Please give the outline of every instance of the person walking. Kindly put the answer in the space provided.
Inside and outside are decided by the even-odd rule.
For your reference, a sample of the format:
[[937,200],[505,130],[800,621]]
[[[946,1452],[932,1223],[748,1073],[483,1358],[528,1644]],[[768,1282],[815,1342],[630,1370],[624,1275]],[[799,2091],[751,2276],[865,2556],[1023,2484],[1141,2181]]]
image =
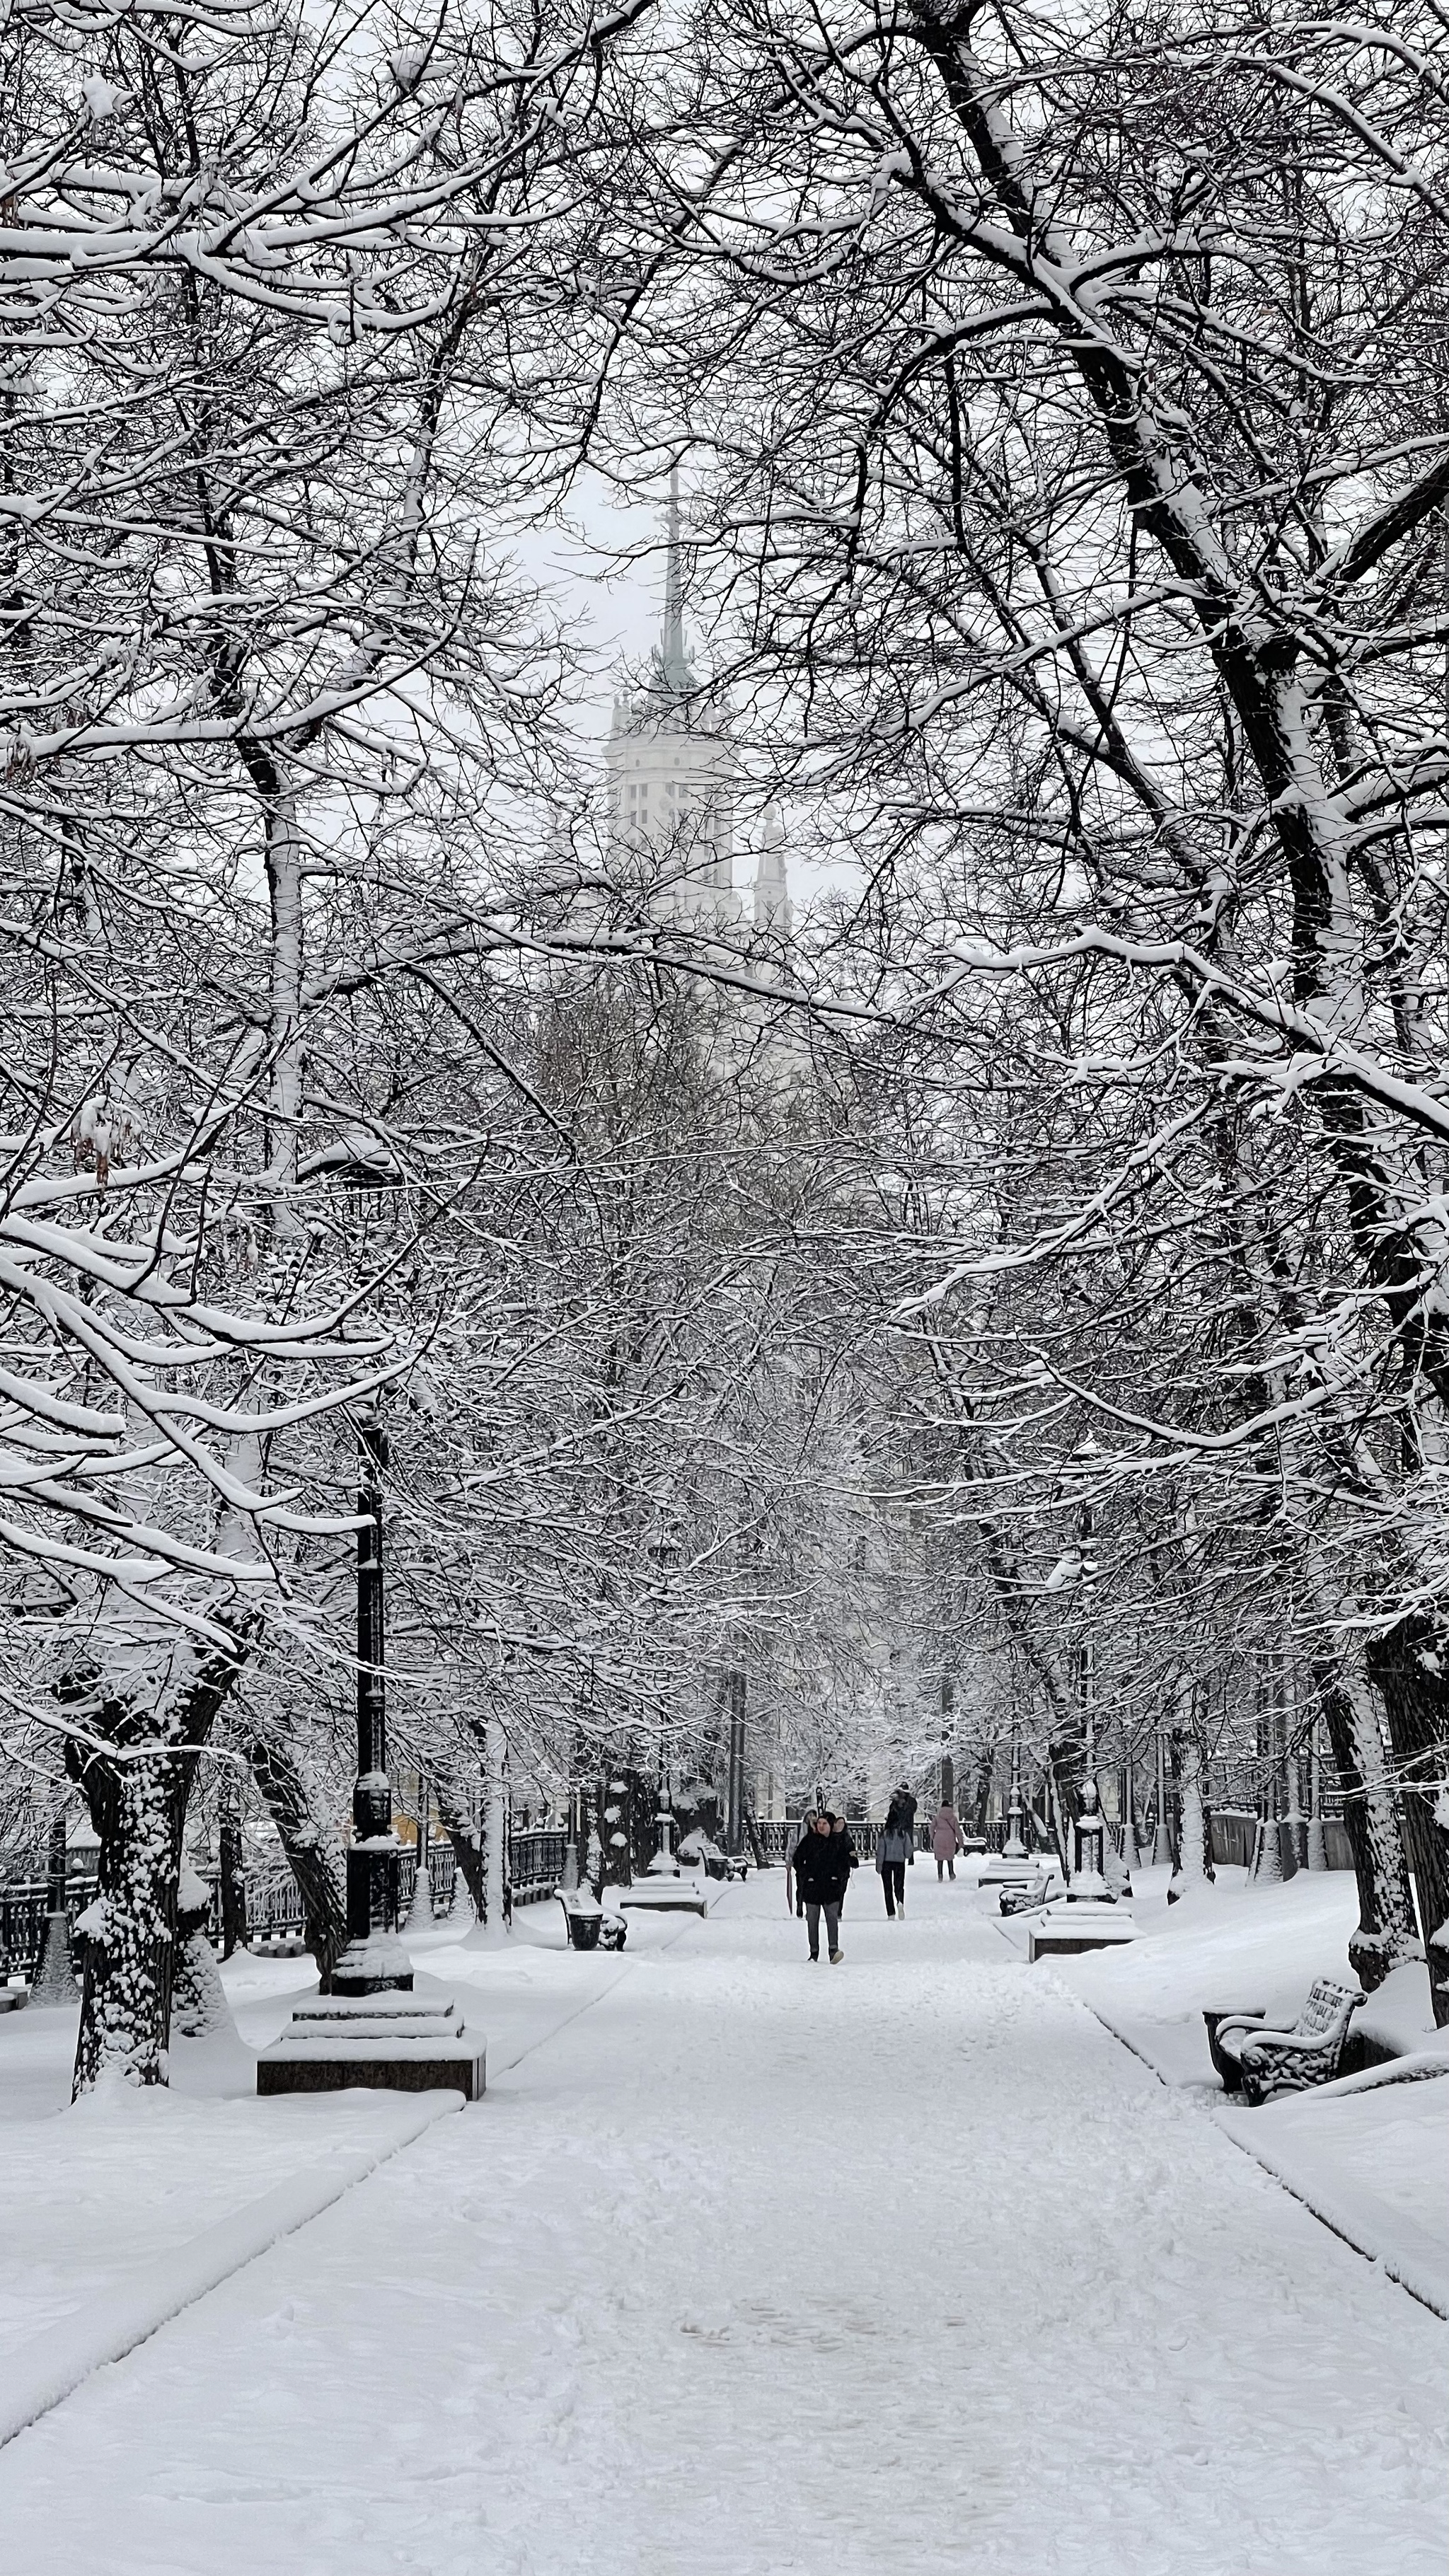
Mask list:
[[801,1829],[795,1845],[786,1862],[786,1897],[787,1911],[803,1917],[804,1898],[794,1875],[795,1855],[807,1841],[817,1821],[817,1810],[807,1809],[802,1819]]
[[886,1913],[889,1920],[904,1915],[904,1884],[906,1867],[914,1864],[914,1799],[906,1789],[892,1798],[885,1823],[876,1843],[875,1866],[882,1879]]
[[843,1867],[841,1907],[843,1912],[844,1895],[848,1892],[850,1874],[858,1865],[858,1859],[845,1818],[835,1817],[831,1842]]
[[954,1863],[956,1855],[964,1849],[964,1839],[954,1806],[944,1800],[932,1820],[931,1831],[932,1850],[937,1863],[938,1883],[947,1873],[954,1882]]
[[820,1917],[824,1915],[830,1963],[840,1964],[843,1956],[839,1935],[840,1913],[852,1863],[849,1836],[836,1831],[837,1819],[828,1810],[815,1816],[810,1830],[802,1835],[791,1857],[797,1904],[803,1901],[811,1961],[819,1961]]

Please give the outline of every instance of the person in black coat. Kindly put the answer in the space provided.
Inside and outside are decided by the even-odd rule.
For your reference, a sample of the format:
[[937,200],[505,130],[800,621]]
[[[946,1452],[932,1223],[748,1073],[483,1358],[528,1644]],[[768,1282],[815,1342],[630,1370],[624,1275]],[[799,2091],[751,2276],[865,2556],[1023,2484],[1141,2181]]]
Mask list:
[[824,1914],[830,1963],[839,1964],[843,1956],[839,1939],[840,1911],[854,1858],[848,1833],[836,1831],[837,1819],[827,1811],[817,1816],[797,1843],[790,1862],[797,1899],[803,1900],[809,1941],[809,1957],[813,1962],[819,1958],[820,1918]]
[[844,1894],[848,1891],[850,1873],[858,1866],[858,1857],[845,1819],[837,1816],[833,1819],[832,1836],[833,1845],[843,1864],[844,1870],[841,1904],[843,1909]]

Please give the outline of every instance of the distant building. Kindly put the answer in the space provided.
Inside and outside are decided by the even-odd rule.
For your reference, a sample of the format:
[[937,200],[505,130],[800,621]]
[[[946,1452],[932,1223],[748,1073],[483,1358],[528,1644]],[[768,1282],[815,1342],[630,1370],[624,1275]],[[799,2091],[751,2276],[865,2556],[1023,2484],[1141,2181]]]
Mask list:
[[735,810],[740,764],[725,721],[701,701],[700,684],[685,646],[677,471],[670,485],[665,602],[661,637],[644,688],[616,700],[605,754],[610,852],[647,872],[654,918],[728,936],[753,927],[788,934],[790,912],[782,830],[777,820],[768,826],[752,890],[736,883]]

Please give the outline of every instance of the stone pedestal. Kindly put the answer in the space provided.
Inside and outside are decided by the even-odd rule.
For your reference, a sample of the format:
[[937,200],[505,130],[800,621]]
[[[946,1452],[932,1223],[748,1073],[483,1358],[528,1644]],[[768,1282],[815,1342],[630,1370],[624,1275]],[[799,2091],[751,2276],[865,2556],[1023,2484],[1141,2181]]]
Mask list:
[[362,2087],[407,2091],[457,2089],[469,2100],[480,2098],[485,2089],[486,2049],[482,2036],[467,2032],[453,1996],[418,1997],[393,1991],[373,1994],[319,1996],[298,2007],[282,2036],[258,2057],[258,2094],[307,2093]]
[[619,1896],[617,1902],[621,1912],[657,1913],[684,1912],[706,1917],[709,1909],[709,1900],[703,1886],[679,1875],[670,1882],[646,1878]]
[[1030,1885],[1042,1874],[1045,1865],[1042,1859],[1023,1852],[1017,1857],[1004,1852],[987,1860],[980,1870],[978,1884],[982,1886]]
[[1029,1932],[1029,1959],[1034,1962],[1041,1958],[1076,1955],[1129,1943],[1135,1936],[1135,1926],[1122,1905],[1078,1899],[1060,1900],[1046,1907]]

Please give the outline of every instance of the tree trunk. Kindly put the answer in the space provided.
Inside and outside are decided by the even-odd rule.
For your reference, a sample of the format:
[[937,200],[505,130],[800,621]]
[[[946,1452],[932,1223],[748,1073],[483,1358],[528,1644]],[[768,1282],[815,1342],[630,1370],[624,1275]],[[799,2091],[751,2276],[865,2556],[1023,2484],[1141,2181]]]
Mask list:
[[604,1882],[604,1851],[599,1825],[602,1794],[596,1789],[585,1789],[580,1792],[582,1814],[586,1824],[586,1836],[583,1860],[583,1873],[595,1896],[601,1898]]
[[159,1748],[128,1763],[90,1752],[83,1781],[100,1847],[98,1897],[83,1919],[86,1941],[81,2021],[73,2079],[73,2099],[113,2074],[141,2087],[167,2082],[177,1895],[191,1762]]
[[1366,1990],[1372,1992],[1399,1963],[1424,1956],[1416,1931],[1412,1891],[1391,1784],[1386,1771],[1379,1729],[1365,1681],[1350,1672],[1316,1677],[1335,1770],[1344,1801],[1343,1820],[1354,1862],[1360,1920],[1348,1946],[1348,1963]]
[[1415,1616],[1401,1620],[1386,1636],[1369,1642],[1366,1668],[1384,1703],[1403,1818],[1408,1864],[1418,1899],[1419,1920],[1430,1965],[1430,1984],[1436,2025],[1449,2026],[1449,1792],[1444,1786],[1449,1748],[1449,1688],[1442,1662],[1442,1641],[1428,1620]]
[[436,1802],[476,1918],[480,1924],[485,1920],[486,1890],[483,1852],[463,1798],[450,1780],[440,1776],[435,1785]]
[[235,1772],[228,1766],[223,1773],[219,1805],[218,1836],[219,1884],[223,1958],[230,1958],[238,1948],[244,1948],[247,1940],[246,1896],[239,1790]]
[[[222,1649],[212,1649],[168,1708],[143,1712],[97,1693],[90,1735],[109,1738],[112,1752],[71,1737],[66,1746],[67,1769],[85,1792],[100,1844],[98,1897],[88,1916],[81,2019],[73,2081],[74,2099],[111,2074],[143,2087],[166,2083],[176,1936],[177,1898],[186,1807],[196,1763],[256,1631],[250,1622]],[[63,1696],[92,1705],[78,1676]]]
[[604,1884],[629,1887],[633,1877],[630,1841],[630,1782],[622,1770],[616,1769],[600,1786],[599,1802]]
[[346,1902],[340,1843],[330,1839],[316,1816],[307,1782],[288,1746],[256,1737],[247,1746],[248,1759],[303,1900],[306,1946],[316,1961],[322,1993],[330,1991],[333,1973],[347,1944]]
[[1178,1763],[1181,1782],[1181,1828],[1178,1871],[1186,1885],[1215,1883],[1215,1866],[1212,1855],[1210,1802],[1206,1792],[1208,1774],[1201,1739],[1195,1724],[1189,1724],[1177,1733]]
[[485,1726],[485,1779],[483,1903],[479,1918],[489,1932],[502,1931],[510,1917],[506,1846],[507,1814],[504,1729],[499,1718],[490,1715]]

